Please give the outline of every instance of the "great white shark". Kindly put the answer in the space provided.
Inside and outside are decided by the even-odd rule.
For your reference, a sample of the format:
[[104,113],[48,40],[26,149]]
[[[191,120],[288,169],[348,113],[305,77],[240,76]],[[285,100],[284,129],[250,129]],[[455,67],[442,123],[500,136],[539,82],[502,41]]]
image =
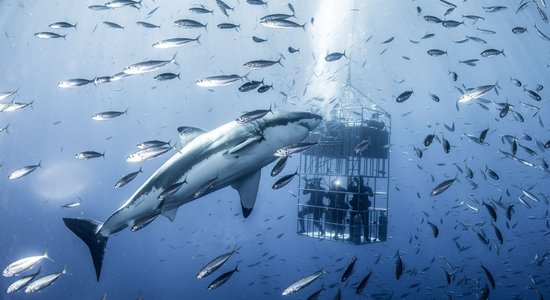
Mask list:
[[[322,120],[322,116],[307,112],[279,112],[268,114],[261,118],[244,123],[235,120],[208,132],[192,127],[178,127],[182,148],[149,177],[146,181],[126,202],[103,222],[90,219],[76,218],[63,218],[64,224],[88,246],[95,268],[97,280],[99,281],[105,249],[109,236],[128,227],[136,230],[145,226],[161,214],[173,221],[179,207],[212,192],[230,185],[239,192],[243,214],[245,218],[249,216],[256,200],[262,168],[276,159],[275,153],[278,149],[300,142],[308,136],[309,132],[317,127]],[[166,196],[165,190],[177,190],[173,194]]]

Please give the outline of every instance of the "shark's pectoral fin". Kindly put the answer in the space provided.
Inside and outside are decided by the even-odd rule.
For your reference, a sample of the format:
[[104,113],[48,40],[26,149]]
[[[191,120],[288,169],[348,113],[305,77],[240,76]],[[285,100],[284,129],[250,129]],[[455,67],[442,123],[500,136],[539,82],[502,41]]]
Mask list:
[[245,218],[249,216],[253,208],[257,196],[260,178],[261,170],[258,170],[257,172],[247,175],[243,177],[239,180],[233,184],[231,186],[239,192],[243,214]]
[[166,217],[172,222],[173,222],[176,216],[177,211],[178,207],[168,208],[164,206],[161,209],[161,214]]
[[180,139],[182,148],[187,144],[197,137],[205,132],[204,130],[194,127],[186,126],[182,126],[177,128],[178,131],[180,135]]

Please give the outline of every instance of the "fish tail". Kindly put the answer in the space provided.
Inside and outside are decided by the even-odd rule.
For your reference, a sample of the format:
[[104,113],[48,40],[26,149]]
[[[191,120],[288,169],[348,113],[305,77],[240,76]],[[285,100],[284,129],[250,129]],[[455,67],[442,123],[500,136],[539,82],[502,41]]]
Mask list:
[[75,22],[74,29],[77,30],[77,27],[78,23],[76,23]]
[[305,25],[306,27],[307,22],[304,23],[304,24],[299,27],[302,27],[303,30],[306,31]]
[[181,66],[177,63],[176,59],[177,53],[177,51],[173,56],[171,60],[169,61],[175,64],[175,65],[179,67]]
[[68,218],[63,218],[64,224],[88,246],[95,268],[97,281],[99,281],[103,258],[108,238],[98,233],[98,229],[104,224],[98,221],[90,219]]
[[199,40],[201,36],[202,35],[198,35],[195,39],[196,42],[200,45],[201,45],[200,40]]

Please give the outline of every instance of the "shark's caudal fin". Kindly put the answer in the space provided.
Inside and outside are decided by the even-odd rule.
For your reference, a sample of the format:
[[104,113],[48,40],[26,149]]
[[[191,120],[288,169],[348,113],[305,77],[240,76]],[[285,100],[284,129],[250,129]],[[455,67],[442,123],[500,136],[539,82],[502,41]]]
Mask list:
[[102,223],[98,221],[90,219],[66,218],[62,218],[66,226],[83,241],[85,242],[88,247],[93,260],[94,265],[96,273],[97,280],[99,281],[100,274],[101,270],[105,247],[108,241],[108,237],[104,237],[99,234],[96,234],[97,229]]
[[242,178],[231,186],[238,191],[240,196],[243,215],[245,218],[249,216],[252,210],[255,203],[258,191],[259,184],[261,171],[259,170],[256,172],[248,175]]

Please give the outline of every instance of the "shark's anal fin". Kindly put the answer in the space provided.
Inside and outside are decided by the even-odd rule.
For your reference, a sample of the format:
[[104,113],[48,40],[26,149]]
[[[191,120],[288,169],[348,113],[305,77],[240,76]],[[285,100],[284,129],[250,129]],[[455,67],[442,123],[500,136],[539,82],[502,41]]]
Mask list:
[[98,221],[90,219],[66,218],[62,218],[66,226],[84,242],[85,242],[88,247],[92,257],[96,273],[97,281],[99,281],[102,266],[102,262],[104,254],[105,247],[109,237],[105,237],[100,234],[96,233],[97,229],[103,224]]
[[164,205],[161,209],[161,214],[166,217],[172,222],[173,222],[176,216],[177,211],[178,207],[170,208],[166,208]]
[[182,148],[187,144],[197,137],[205,132],[204,130],[194,127],[186,126],[182,126],[177,128],[178,132],[179,132],[181,144]]
[[245,218],[249,216],[252,210],[256,200],[259,185],[261,170],[258,170],[257,172],[249,174],[243,177],[231,186],[238,191],[240,196],[243,215]]

